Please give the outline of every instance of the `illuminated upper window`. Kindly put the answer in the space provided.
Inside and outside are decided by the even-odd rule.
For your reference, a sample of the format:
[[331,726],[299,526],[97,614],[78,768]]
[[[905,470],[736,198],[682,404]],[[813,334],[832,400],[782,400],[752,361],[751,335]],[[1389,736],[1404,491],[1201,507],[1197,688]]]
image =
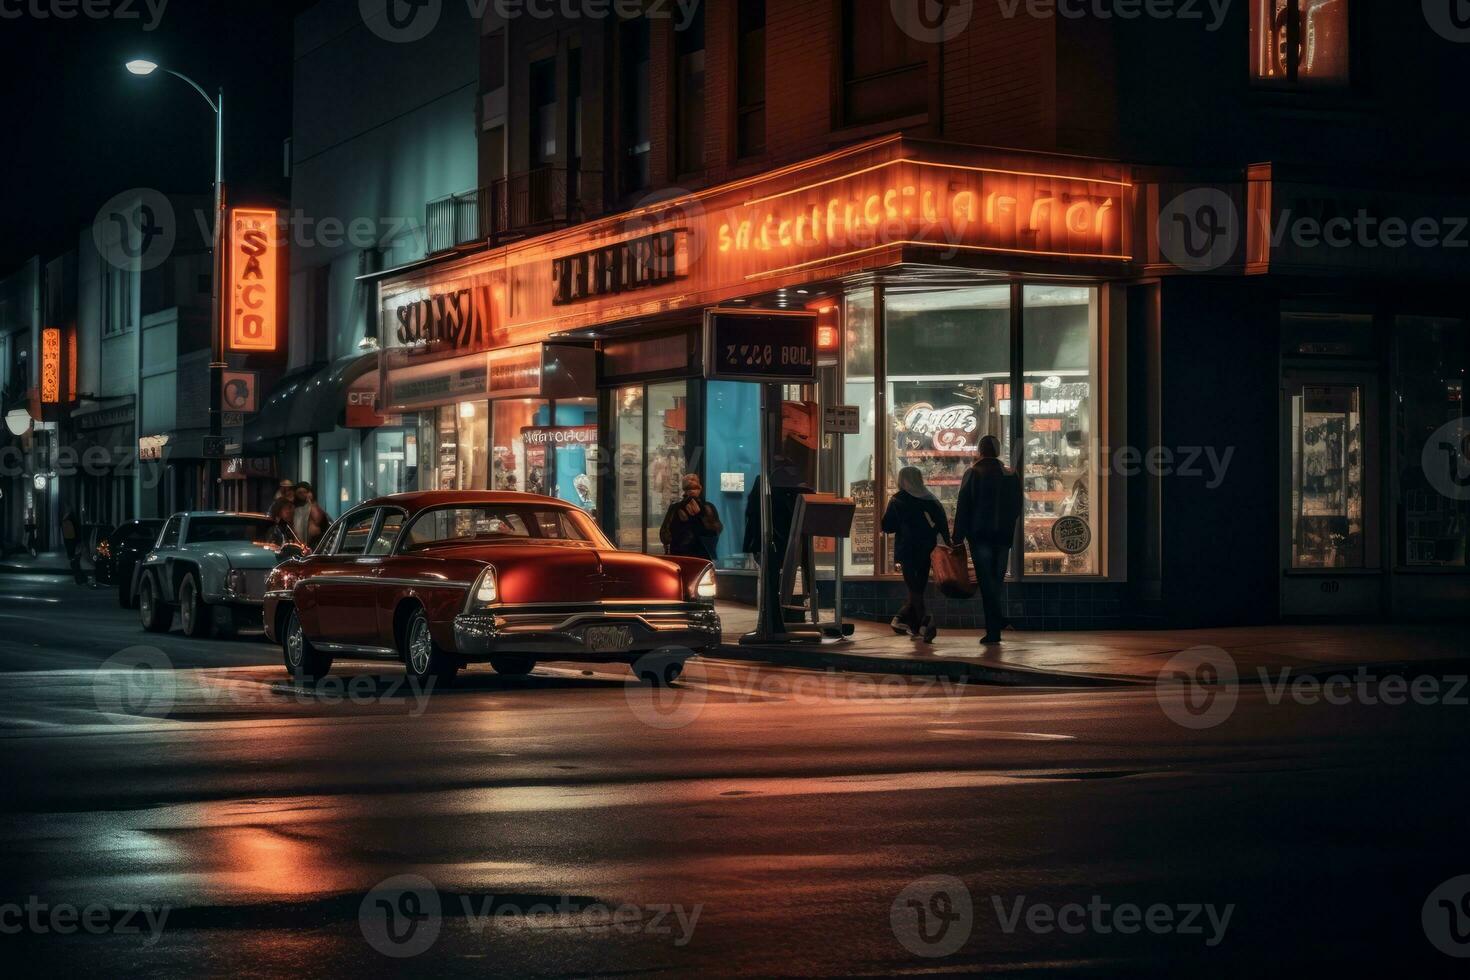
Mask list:
[[1308,86],[1341,86],[1349,81],[1349,0],[1252,0],[1251,45],[1251,70],[1253,78],[1262,82]]

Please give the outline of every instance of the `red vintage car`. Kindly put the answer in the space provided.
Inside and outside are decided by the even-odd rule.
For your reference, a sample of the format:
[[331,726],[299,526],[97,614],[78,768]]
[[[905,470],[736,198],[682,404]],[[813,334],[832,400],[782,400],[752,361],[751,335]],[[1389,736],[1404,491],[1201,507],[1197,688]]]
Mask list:
[[263,613],[267,635],[282,646],[287,670],[299,680],[319,679],[337,656],[403,661],[411,678],[448,682],[465,664],[488,661],[499,674],[528,674],[540,660],[630,664],[650,683],[669,683],[678,677],[688,656],[713,649],[721,640],[712,563],[702,559],[619,552],[584,511],[557,499],[517,492],[425,491],[381,497],[356,507],[333,524],[314,553],[278,564],[267,580]]

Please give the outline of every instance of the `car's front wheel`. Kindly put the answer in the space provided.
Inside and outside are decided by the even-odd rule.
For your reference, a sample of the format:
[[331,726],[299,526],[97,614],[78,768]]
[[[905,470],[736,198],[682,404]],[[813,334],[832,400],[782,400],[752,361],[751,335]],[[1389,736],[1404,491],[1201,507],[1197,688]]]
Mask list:
[[181,582],[178,593],[180,619],[184,634],[192,638],[206,637],[212,634],[213,611],[201,595],[198,580],[193,572],[187,572]]
[[296,610],[292,606],[282,634],[282,646],[286,670],[296,681],[314,681],[326,675],[332,666],[332,656],[319,650],[307,640]]
[[146,631],[160,633],[168,631],[171,627],[172,609],[162,600],[154,575],[145,572],[141,577],[138,593],[138,605],[141,624]]
[[404,630],[402,652],[409,679],[446,685],[452,684],[459,669],[459,663],[434,643],[426,614],[421,607],[413,612]]

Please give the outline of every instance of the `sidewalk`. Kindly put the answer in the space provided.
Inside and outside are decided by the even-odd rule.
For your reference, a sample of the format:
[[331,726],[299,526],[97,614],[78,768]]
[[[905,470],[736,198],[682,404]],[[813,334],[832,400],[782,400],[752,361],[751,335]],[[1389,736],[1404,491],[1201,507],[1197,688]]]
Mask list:
[[1024,686],[1100,686],[1154,684],[1174,654],[1202,646],[1227,652],[1242,683],[1279,682],[1281,673],[1323,675],[1366,668],[1376,673],[1470,672],[1470,648],[1463,625],[1287,625],[1187,630],[1133,630],[1072,632],[1006,631],[1003,644],[981,646],[977,630],[944,630],[932,645],[897,635],[886,625],[858,620],[852,640],[762,647],[739,646],[740,636],[755,626],[754,608],[725,602],[718,604],[725,632],[720,657],[794,667],[950,677],[984,683]]
[[[59,551],[40,553],[35,559],[25,552],[17,552],[0,557],[0,574],[32,574],[70,576],[72,573],[65,554]],[[85,574],[90,568],[90,562],[83,560],[82,567]]]

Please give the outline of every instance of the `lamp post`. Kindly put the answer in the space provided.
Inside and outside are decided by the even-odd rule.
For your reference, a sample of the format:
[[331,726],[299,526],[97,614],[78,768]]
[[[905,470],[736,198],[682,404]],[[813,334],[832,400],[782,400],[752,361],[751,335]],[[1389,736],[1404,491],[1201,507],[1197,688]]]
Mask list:
[[[222,159],[223,139],[223,88],[218,89],[216,98],[212,99],[200,85],[186,75],[164,67],[165,72],[184,81],[202,97],[215,115],[214,216],[212,250],[211,300],[209,387],[209,420],[208,431],[211,443],[217,447],[222,434],[221,401],[222,372],[225,366],[222,346],[221,285],[221,270],[224,214],[223,207]],[[221,461],[218,455],[212,455],[207,459],[208,480],[205,508],[216,508],[219,490]],[[147,76],[160,69],[160,65],[145,59],[135,59],[125,63],[126,69],[134,75]]]

